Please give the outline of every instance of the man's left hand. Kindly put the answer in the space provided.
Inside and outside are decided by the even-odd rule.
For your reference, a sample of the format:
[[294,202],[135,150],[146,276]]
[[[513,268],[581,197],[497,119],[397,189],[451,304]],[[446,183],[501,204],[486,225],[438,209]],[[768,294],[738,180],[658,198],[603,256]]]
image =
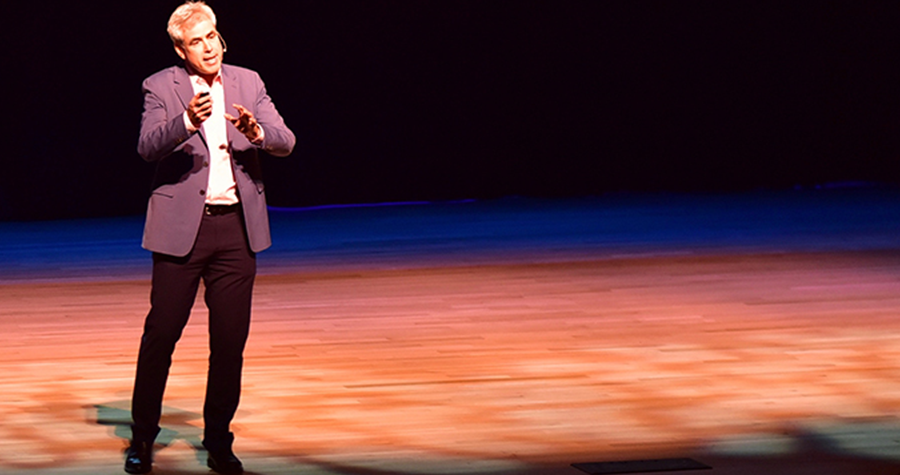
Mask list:
[[239,112],[239,116],[235,117],[227,113],[225,114],[225,118],[229,121],[242,133],[246,136],[248,140],[253,141],[258,139],[261,133],[261,129],[257,121],[252,113],[244,107],[238,104],[233,104],[233,107]]

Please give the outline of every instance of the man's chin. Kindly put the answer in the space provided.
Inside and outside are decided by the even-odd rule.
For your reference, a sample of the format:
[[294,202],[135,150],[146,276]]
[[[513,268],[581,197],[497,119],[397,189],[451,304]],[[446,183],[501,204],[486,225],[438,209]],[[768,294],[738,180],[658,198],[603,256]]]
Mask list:
[[199,64],[190,64],[191,68],[198,74],[202,76],[214,76],[218,74],[221,67],[221,62],[217,62],[214,64],[201,63]]

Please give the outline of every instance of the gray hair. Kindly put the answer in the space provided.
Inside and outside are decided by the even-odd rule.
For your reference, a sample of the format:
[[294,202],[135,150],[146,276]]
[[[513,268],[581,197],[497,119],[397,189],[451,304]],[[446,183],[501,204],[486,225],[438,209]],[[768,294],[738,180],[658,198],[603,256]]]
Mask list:
[[184,30],[192,26],[197,22],[207,19],[216,27],[216,17],[212,9],[202,0],[189,0],[177,8],[170,17],[168,23],[167,32],[175,45],[180,45],[183,41],[183,36]]

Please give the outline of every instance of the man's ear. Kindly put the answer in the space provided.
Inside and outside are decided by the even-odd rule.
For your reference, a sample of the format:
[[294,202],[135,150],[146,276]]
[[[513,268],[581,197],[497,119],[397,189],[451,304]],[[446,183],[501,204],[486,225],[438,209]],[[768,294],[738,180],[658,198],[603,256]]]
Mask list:
[[186,55],[182,47],[181,46],[176,44],[174,47],[175,50],[178,55],[182,60],[186,60]]

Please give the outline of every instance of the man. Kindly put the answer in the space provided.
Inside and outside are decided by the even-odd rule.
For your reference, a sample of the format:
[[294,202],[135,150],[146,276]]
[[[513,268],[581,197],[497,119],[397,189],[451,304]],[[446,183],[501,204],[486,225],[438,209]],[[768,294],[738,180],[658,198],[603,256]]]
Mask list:
[[138,150],[143,159],[156,164],[153,191],[149,201],[142,246],[153,252],[151,308],[145,322],[138,360],[132,403],[132,442],[126,452],[125,472],[146,474],[152,470],[152,445],[158,433],[163,395],[174,349],[188,318],[202,278],[205,289],[205,302],[209,310],[210,357],[204,408],[204,446],[208,452],[208,466],[218,473],[243,473],[242,462],[233,454],[230,424],[239,403],[243,351],[249,330],[252,287],[256,272],[255,254],[270,246],[268,219],[258,154],[259,148],[274,156],[290,155],[296,140],[273,104],[256,72],[221,63],[225,48],[218,33],[214,11],[202,1],[190,1],[178,7],[168,22],[168,31],[183,65],[171,67],[149,77],[143,82],[144,104]]

